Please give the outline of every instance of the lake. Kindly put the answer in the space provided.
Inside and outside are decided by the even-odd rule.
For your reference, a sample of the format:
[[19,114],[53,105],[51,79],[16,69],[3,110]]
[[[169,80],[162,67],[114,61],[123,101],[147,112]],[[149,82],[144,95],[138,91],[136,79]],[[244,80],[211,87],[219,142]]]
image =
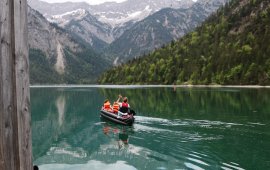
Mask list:
[[[131,170],[135,169],[158,170],[189,169],[222,169],[226,170],[235,169],[241,170],[246,169],[270,169],[270,89],[258,88],[178,88],[175,91],[172,87],[123,86],[95,86],[91,87],[31,87],[32,136],[33,154],[33,163],[38,165],[41,170],[113,170],[120,169]],[[137,113],[134,125],[130,127],[118,125],[99,118],[99,111],[104,100],[108,98],[111,102],[116,101],[119,93],[128,97],[130,105]]]

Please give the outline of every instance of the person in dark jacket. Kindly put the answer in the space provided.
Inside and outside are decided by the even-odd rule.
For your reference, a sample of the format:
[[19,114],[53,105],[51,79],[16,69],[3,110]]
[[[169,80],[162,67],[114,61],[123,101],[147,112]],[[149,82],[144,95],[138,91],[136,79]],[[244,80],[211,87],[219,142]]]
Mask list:
[[122,97],[120,94],[119,97],[117,101],[116,101],[119,105],[120,108],[118,112],[118,118],[124,115],[127,115],[130,109],[130,105],[128,103],[128,98],[126,97],[124,97],[122,102],[119,102]]

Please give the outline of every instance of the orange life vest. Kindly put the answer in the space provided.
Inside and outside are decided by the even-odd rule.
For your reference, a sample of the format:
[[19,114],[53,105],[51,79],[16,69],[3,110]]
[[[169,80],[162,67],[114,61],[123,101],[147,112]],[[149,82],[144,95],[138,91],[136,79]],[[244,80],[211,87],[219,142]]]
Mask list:
[[116,102],[113,106],[113,112],[116,113],[118,112],[119,108],[119,104],[117,103]]
[[106,110],[110,110],[111,109],[110,104],[110,102],[106,102],[105,104],[104,102],[104,109]]

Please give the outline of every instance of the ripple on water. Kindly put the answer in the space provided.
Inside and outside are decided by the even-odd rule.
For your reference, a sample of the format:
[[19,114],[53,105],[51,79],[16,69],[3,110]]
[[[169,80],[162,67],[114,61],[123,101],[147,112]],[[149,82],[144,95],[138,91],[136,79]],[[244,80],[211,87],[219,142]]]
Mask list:
[[[175,167],[178,167],[192,169],[209,169],[210,167],[217,166],[221,167],[220,163],[222,159],[217,155],[205,147],[205,142],[209,143],[214,141],[221,140],[225,137],[224,136],[214,133],[213,128],[221,129],[225,129],[230,128],[236,126],[242,126],[242,124],[221,122],[221,121],[198,120],[186,119],[181,120],[179,119],[169,120],[167,119],[138,116],[136,118],[136,123],[134,124],[134,128],[135,134],[149,140],[146,144],[159,148],[157,152],[161,154],[152,154],[148,155],[148,158],[153,159],[160,162],[165,162],[171,159],[175,161]],[[223,168],[232,168],[225,164],[221,164]],[[232,166],[238,167],[237,165],[228,164]],[[166,155],[168,158],[161,156],[161,155]],[[197,128],[200,128],[204,130],[198,130]]]
[[185,128],[190,128],[197,127],[201,128],[218,127],[222,126],[225,127],[228,125],[239,125],[237,124],[229,123],[225,123],[217,121],[197,120],[189,120],[191,119],[182,120],[176,119],[178,120],[172,120],[157,118],[145,117],[139,116],[137,117],[136,118],[136,124],[134,125],[134,129],[137,133],[148,134],[156,135],[156,138],[159,138],[168,142],[177,140],[181,142],[198,141],[203,141],[201,140],[208,141],[219,140],[223,138],[223,136],[214,134],[199,133],[193,130],[189,129],[182,129]]
[[222,164],[221,168],[225,170],[245,170],[243,168],[239,167],[239,164],[232,162],[228,163],[222,163]]
[[[153,125],[157,125],[164,126],[163,128],[167,126],[171,127],[178,126],[195,126],[208,128],[211,127],[219,127],[219,126],[223,127],[242,126],[244,125],[239,123],[224,122],[218,121],[202,120],[184,119],[178,119],[170,120],[166,119],[149,117],[139,116],[135,116],[136,120],[136,123],[143,124]],[[251,124],[262,125],[266,125],[264,124],[258,123],[254,123],[248,122]]]
[[205,162],[201,160],[193,158],[188,157],[187,159],[193,162],[195,162],[202,165],[208,166],[210,165]]
[[258,122],[248,122],[248,124],[261,126],[265,126],[267,124],[265,124]]
[[204,168],[202,168],[192,163],[186,162],[183,164],[188,168],[196,170],[204,170]]

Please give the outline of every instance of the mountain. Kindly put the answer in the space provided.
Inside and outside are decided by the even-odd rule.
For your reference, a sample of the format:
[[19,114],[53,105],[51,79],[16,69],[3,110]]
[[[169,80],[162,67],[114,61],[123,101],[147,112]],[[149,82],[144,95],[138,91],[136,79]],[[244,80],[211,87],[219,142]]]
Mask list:
[[28,0],[28,5],[32,8],[40,12],[46,18],[50,18],[51,16],[63,14],[65,13],[79,9],[85,9],[89,8],[89,4],[88,4],[84,2],[80,2],[72,3],[74,2],[58,3],[49,3],[39,0]]
[[137,0],[128,0],[121,3],[109,2],[103,4],[91,6],[90,7],[89,11],[94,15],[101,21],[108,23],[115,27],[117,27],[122,24],[130,21],[135,22],[139,21],[156,12],[164,8],[168,8],[168,7],[177,9],[180,8],[187,8],[191,6],[194,2],[191,0]]
[[57,24],[60,27],[66,30],[71,34],[76,37],[82,39],[92,47],[96,52],[100,52],[103,48],[109,45],[115,38],[113,32],[114,32],[112,26],[106,23],[100,22],[95,16],[91,15],[87,9],[89,5],[85,3],[70,3],[72,2],[62,3],[50,4],[45,2],[39,1],[29,0],[29,4],[40,10],[49,22]]
[[111,26],[105,23],[103,23],[99,21],[87,11],[83,9],[78,9],[74,11],[73,11],[60,15],[58,15],[54,16],[54,19],[58,19],[58,23],[57,24],[69,32],[69,33],[82,39],[98,52],[99,52],[106,46],[111,43],[114,39],[113,35],[111,34],[112,28]]
[[59,27],[55,24],[50,23],[38,12],[28,7],[28,17],[29,45],[30,49],[29,53],[30,63],[30,84],[51,83],[93,83],[96,79],[99,74],[109,65],[107,60],[103,58],[94,52],[83,40],[78,38],[71,35],[65,30]]
[[35,9],[41,12],[48,21],[58,24],[61,27],[67,30],[72,34],[81,38],[88,43],[98,52],[102,51],[104,48],[117,39],[127,30],[133,27],[134,24],[139,21],[159,10],[166,7],[179,8],[187,8],[194,3],[192,0],[181,1],[177,0],[130,0],[120,3],[111,2],[98,5],[90,5],[86,3],[74,3],[70,2],[62,3],[48,3],[38,0],[28,0],[29,5]]
[[114,27],[120,24],[123,24],[130,21],[138,21],[145,18],[145,17],[158,11],[163,8],[171,7],[174,8],[187,8],[191,6],[194,2],[191,0],[132,0],[128,0],[121,3],[111,2],[104,3],[97,5],[90,5],[86,3],[82,2],[72,3],[73,2],[57,3],[48,3],[38,0],[28,0],[29,5],[43,14],[46,18],[50,18],[56,15],[60,15],[72,11],[79,9],[83,9],[87,10],[90,14],[95,16],[99,20],[104,23],[108,23]]
[[65,29],[74,36],[82,39],[98,52],[103,53],[109,58],[113,59],[115,64],[126,61],[132,58],[148,52],[182,36],[193,29],[227,0],[199,0],[195,2],[191,0],[128,0],[121,3],[110,2],[97,5],[91,5],[84,3],[73,3],[69,2],[63,3],[47,3],[37,0],[29,0],[29,4],[41,12],[49,21],[57,24],[61,27]]
[[120,62],[126,61],[132,58],[149,52],[156,48],[158,48],[165,44],[169,43],[170,41],[175,40],[181,37],[187,33],[191,31],[202,22],[212,13],[216,11],[220,6],[224,5],[227,0],[201,0],[194,4],[190,8],[184,9],[182,8],[178,9],[166,8],[159,11],[153,14],[141,21],[137,23],[132,27],[128,30],[123,33],[120,37],[113,42],[108,49],[108,53],[111,55],[112,54],[116,57],[116,61]]
[[232,0],[214,14],[209,17],[201,26],[177,41],[173,41],[168,45],[156,50],[150,54],[143,56],[128,63],[114,68],[104,73],[98,81],[102,84],[215,84],[238,85],[270,85],[270,32],[270,1],[266,0]]

